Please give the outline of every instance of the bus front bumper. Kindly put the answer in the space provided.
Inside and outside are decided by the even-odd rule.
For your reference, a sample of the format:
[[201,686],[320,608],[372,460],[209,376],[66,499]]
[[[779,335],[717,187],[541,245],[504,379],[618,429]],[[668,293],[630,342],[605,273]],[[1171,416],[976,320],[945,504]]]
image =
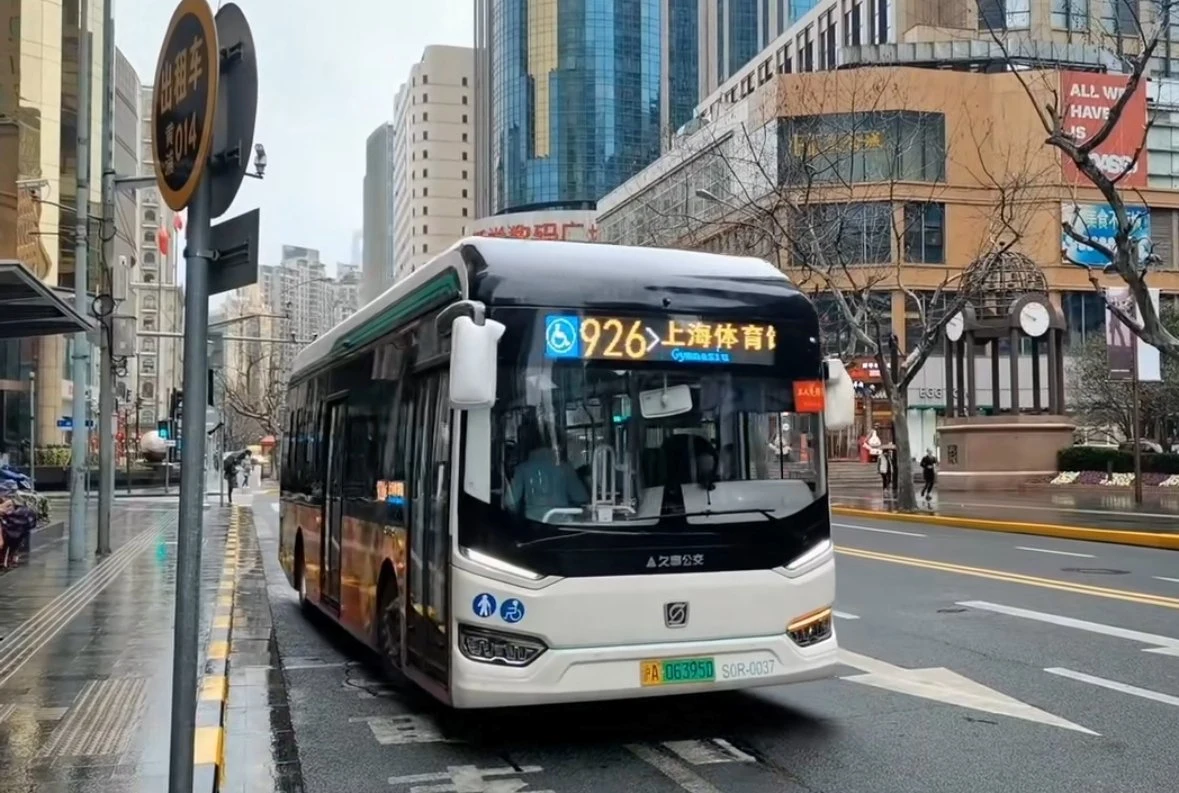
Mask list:
[[[836,636],[833,629],[829,638],[807,647],[800,647],[786,635],[710,641],[603,647],[547,649],[527,667],[513,667],[470,660],[454,647],[452,674],[452,705],[457,708],[491,708],[636,698],[744,689],[797,683],[834,677],[838,665]],[[683,659],[712,659],[715,679],[707,682],[680,682],[643,685],[643,662]]]

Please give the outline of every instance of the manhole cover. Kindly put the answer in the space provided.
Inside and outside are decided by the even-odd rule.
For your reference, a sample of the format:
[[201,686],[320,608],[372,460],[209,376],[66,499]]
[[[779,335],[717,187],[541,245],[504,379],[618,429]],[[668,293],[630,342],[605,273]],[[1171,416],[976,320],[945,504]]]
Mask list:
[[1085,574],[1104,575],[1121,575],[1127,574],[1131,571],[1108,568],[1092,568],[1072,567],[1060,568],[1064,572],[1068,572]]
[[962,613],[967,611],[967,609],[962,607],[949,607],[937,609],[938,613]]

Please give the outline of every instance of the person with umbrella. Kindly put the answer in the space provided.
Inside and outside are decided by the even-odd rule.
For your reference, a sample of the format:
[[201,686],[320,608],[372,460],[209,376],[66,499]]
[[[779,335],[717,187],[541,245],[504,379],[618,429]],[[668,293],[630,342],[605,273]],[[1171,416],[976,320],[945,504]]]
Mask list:
[[238,469],[244,460],[251,455],[249,450],[240,450],[227,453],[223,460],[223,474],[227,484],[228,496],[228,503],[232,505],[232,493],[237,483]]

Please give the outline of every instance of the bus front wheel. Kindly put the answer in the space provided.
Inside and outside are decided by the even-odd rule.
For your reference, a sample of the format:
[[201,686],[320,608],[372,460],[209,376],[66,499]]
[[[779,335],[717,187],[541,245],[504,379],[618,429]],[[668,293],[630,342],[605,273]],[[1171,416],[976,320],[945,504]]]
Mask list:
[[384,578],[379,590],[376,619],[377,629],[377,648],[380,668],[384,676],[390,682],[398,686],[405,681],[401,669],[401,627],[400,600],[397,581],[391,574]]

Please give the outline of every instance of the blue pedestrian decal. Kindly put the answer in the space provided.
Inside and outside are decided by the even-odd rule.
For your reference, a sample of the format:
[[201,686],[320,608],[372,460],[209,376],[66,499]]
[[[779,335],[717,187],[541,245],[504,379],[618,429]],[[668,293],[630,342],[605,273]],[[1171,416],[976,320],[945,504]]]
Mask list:
[[525,608],[523,604],[520,600],[514,598],[510,598],[503,601],[500,610],[500,616],[506,622],[512,624],[522,621],[525,615]]
[[496,613],[497,602],[494,596],[488,593],[482,593],[475,597],[472,604],[473,611],[475,615],[481,618],[488,618]]
[[545,316],[545,357],[551,359],[578,359],[581,354],[580,319],[575,315],[551,314]]

